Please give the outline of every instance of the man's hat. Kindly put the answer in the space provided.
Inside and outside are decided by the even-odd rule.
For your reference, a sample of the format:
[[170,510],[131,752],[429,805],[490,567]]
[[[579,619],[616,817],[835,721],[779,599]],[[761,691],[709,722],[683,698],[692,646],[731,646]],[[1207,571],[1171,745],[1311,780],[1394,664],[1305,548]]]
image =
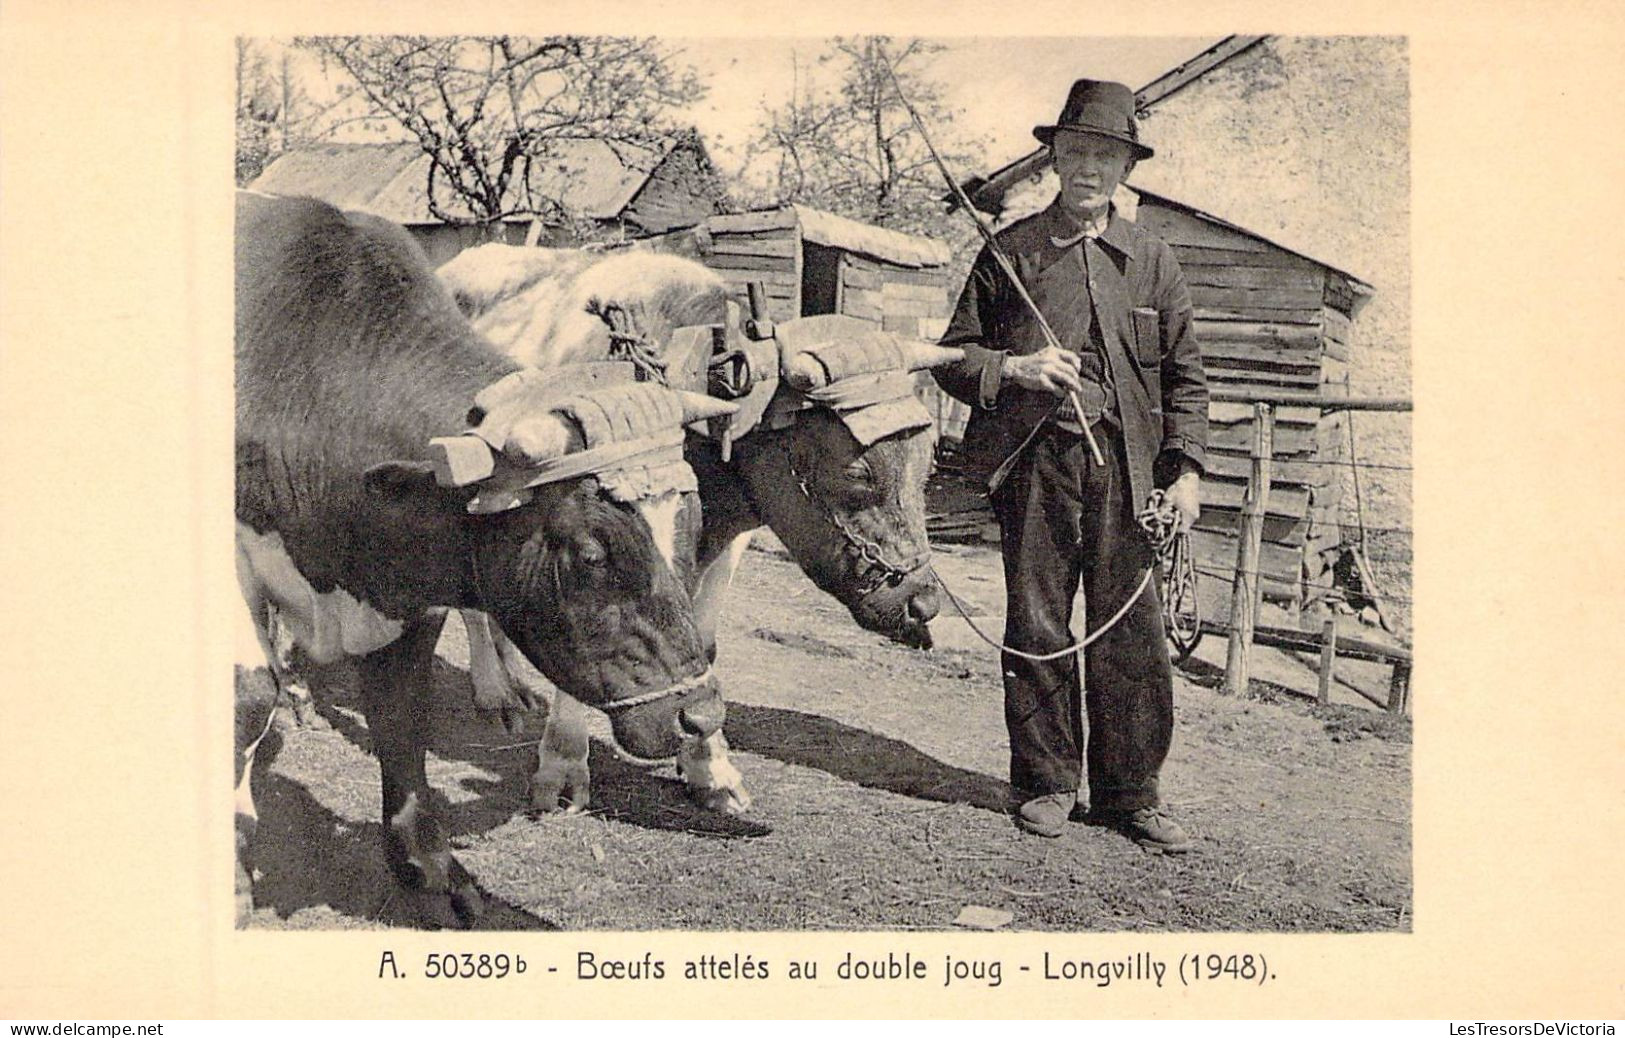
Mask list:
[[1133,147],[1135,160],[1153,157],[1154,150],[1139,142],[1135,117],[1135,98],[1133,92],[1121,83],[1081,79],[1073,84],[1057,124],[1036,126],[1033,130],[1034,136],[1046,145],[1051,145],[1056,130],[1069,130],[1100,135],[1126,142]]

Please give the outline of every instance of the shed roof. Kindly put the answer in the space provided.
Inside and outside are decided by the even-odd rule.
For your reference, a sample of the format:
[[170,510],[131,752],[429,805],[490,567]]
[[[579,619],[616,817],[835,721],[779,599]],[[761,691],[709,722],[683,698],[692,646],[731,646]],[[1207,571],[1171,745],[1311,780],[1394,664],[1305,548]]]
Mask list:
[[[415,142],[318,144],[286,153],[273,161],[249,187],[271,194],[314,196],[342,208],[363,210],[407,226],[440,223],[430,212],[426,196],[430,159]],[[669,152],[585,137],[553,141],[550,156],[532,169],[535,186],[576,215],[596,219],[614,219],[627,208]],[[468,216],[467,207],[453,202],[446,207],[455,216]]]
[[793,204],[769,209],[709,217],[702,225],[712,233],[748,233],[761,231],[798,229],[804,240],[912,268],[941,266],[947,263],[951,254],[947,245],[935,240],[868,224],[802,205]]
[[1125,185],[1125,189],[1144,201],[1188,214],[1197,219],[1226,229],[1263,243],[1273,248],[1305,260],[1346,280],[1357,298],[1356,307],[1361,306],[1374,292],[1373,287],[1359,277],[1319,259],[1281,244],[1253,231],[1190,205],[1133,185]]

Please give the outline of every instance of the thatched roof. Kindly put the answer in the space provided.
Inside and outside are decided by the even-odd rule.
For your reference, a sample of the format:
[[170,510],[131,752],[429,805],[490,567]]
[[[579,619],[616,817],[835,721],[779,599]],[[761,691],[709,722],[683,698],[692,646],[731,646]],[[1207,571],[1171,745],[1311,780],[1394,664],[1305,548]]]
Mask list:
[[[273,194],[313,196],[342,208],[365,211],[407,226],[440,223],[431,213],[426,199],[430,159],[415,142],[374,144],[319,144],[286,153],[272,162],[249,188]],[[533,169],[533,185],[543,195],[557,200],[573,215],[591,219],[614,219],[622,214],[669,152],[582,138],[555,141],[550,156]],[[445,207],[454,216],[469,215],[465,207],[450,200]]]

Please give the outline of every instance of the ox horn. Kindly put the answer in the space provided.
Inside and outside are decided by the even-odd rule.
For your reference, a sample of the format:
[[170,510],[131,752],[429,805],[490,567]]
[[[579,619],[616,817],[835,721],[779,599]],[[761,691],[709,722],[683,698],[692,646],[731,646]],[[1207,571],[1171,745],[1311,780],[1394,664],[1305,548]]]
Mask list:
[[681,390],[674,390],[682,407],[683,424],[737,414],[739,409],[738,405],[699,393]]
[[803,352],[790,359],[784,368],[784,378],[797,390],[803,392],[823,387],[829,383],[828,372],[822,363],[812,354]]
[[901,343],[908,371],[917,371],[957,362],[963,359],[965,351],[956,347],[943,347],[921,341],[909,341]]

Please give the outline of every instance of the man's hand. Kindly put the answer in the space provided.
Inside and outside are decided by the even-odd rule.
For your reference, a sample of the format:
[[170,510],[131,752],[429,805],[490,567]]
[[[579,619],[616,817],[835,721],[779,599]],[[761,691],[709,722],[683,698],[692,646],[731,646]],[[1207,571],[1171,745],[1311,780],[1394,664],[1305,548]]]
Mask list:
[[1059,396],[1078,391],[1081,385],[1079,375],[1081,361],[1078,354],[1051,346],[1031,355],[1011,355],[1006,359],[1003,370],[1003,378],[1024,388]]
[[1165,500],[1177,510],[1180,517],[1179,532],[1189,532],[1199,516],[1201,508],[1200,485],[1200,475],[1196,472],[1190,471],[1182,474],[1165,491]]

